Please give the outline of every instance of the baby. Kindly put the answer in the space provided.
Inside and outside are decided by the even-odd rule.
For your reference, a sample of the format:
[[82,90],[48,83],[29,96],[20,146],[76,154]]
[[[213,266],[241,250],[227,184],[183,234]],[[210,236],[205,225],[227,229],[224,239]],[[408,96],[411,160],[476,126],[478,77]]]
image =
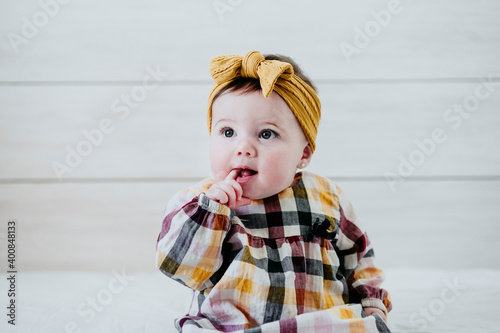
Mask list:
[[231,55],[212,58],[210,72],[215,82],[208,101],[208,126],[210,134],[210,160],[212,177],[174,196],[168,205],[157,245],[157,265],[163,273],[195,291],[189,313],[175,322],[178,331],[217,331],[228,332],[248,330],[255,332],[390,332],[385,324],[387,312],[391,309],[390,295],[380,286],[384,279],[383,272],[373,265],[374,253],[369,240],[340,188],[327,178],[308,172],[296,172],[309,164],[313,156],[321,106],[312,83],[291,59],[276,55],[264,56],[255,50],[243,56]]

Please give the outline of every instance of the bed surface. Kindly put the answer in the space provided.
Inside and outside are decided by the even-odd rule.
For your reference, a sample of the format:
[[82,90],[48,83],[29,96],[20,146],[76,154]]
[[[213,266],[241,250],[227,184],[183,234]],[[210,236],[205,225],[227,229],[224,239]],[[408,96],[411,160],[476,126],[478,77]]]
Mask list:
[[[138,332],[177,332],[173,326],[173,319],[182,315],[189,304],[191,291],[159,273],[131,273],[113,271],[108,274],[83,272],[40,272],[20,273],[18,277],[19,292],[16,327],[3,323],[2,332],[41,332],[45,333],[64,332]],[[500,332],[500,317],[495,308],[500,298],[500,270],[424,270],[423,269],[385,269],[387,278],[385,285],[390,292],[395,306],[389,315],[389,323],[393,332],[468,332]]]

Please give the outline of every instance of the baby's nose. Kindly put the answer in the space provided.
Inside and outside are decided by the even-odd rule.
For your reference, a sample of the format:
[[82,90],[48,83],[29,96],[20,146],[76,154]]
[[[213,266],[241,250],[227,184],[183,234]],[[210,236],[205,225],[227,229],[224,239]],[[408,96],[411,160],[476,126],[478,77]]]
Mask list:
[[256,150],[253,144],[247,140],[243,141],[242,141],[238,147],[237,151],[237,155],[239,156],[254,157],[256,156]]

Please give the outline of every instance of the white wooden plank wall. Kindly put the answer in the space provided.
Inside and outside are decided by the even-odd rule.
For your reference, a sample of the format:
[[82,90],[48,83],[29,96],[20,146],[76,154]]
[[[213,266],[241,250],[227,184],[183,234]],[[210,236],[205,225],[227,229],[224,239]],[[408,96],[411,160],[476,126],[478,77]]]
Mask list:
[[[69,1],[65,4],[52,0],[7,2],[0,0],[0,218],[4,241],[6,221],[18,220],[18,261],[23,270],[101,270],[154,271],[155,243],[165,205],[174,192],[209,175],[205,110],[211,84],[207,66],[212,56],[223,54],[243,54],[256,48],[264,53],[282,53],[293,57],[318,85],[323,106],[323,115],[315,157],[309,169],[337,180],[350,197],[369,231],[382,267],[500,268],[499,244],[500,162],[500,2],[493,0],[388,1],[352,2],[330,1],[140,1]],[[140,96],[144,78],[152,71],[161,71],[157,86]],[[359,46],[349,57],[342,53],[341,45]],[[55,161],[69,168],[58,176],[52,166]],[[68,158],[69,151],[79,149],[88,155]],[[135,95],[128,107],[122,97]],[[358,31],[367,29],[369,37],[361,37]],[[387,174],[399,177],[388,181]]]

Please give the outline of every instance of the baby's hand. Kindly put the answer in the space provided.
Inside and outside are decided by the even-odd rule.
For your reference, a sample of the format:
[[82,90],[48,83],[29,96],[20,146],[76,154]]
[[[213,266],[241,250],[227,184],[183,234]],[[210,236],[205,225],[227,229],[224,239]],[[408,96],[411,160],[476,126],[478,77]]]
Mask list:
[[225,179],[219,182],[212,185],[206,193],[206,196],[211,199],[220,203],[228,206],[232,209],[236,209],[242,206],[248,205],[252,202],[249,198],[243,197],[243,190],[240,184],[236,180],[238,174],[238,170],[232,170]]
[[381,316],[385,323],[387,323],[387,319],[386,316],[382,310],[378,308],[374,307],[365,307],[364,309],[367,316],[369,316],[375,313],[379,314]]

